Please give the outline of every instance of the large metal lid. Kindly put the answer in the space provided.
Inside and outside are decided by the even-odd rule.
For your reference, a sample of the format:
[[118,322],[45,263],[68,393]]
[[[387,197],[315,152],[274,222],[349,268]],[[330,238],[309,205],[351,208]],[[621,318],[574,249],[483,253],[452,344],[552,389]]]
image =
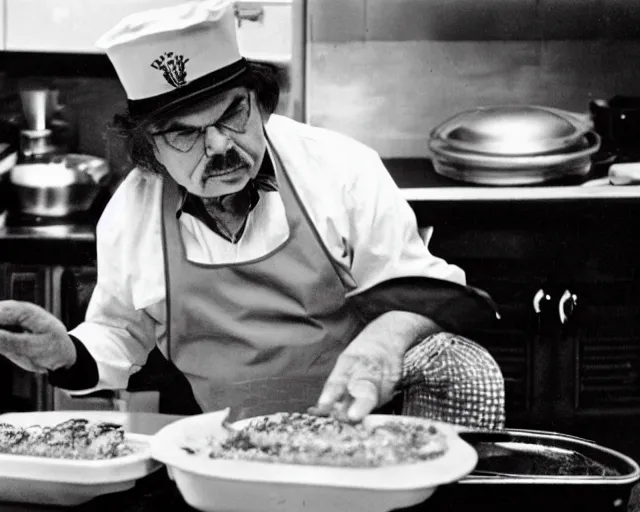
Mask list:
[[459,114],[446,121],[433,130],[431,138],[438,139],[452,149],[462,151],[500,156],[530,155],[561,151],[580,143],[588,127],[567,113],[552,108],[524,105],[504,105],[498,106],[479,107]]

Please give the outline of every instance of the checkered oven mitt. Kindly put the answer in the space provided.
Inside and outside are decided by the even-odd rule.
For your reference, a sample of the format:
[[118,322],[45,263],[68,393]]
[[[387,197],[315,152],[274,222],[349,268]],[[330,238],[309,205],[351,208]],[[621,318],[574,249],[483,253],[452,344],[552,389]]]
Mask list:
[[403,392],[403,415],[419,416],[480,429],[503,429],[505,421],[505,401],[504,382],[500,368],[486,349],[466,338],[449,333],[439,333],[428,337],[405,354],[402,379],[400,385]]

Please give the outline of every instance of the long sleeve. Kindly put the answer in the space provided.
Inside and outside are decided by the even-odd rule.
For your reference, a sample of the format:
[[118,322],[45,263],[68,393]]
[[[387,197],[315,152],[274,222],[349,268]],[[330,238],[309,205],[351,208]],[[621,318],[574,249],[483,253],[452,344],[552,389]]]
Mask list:
[[366,169],[359,173],[350,190],[352,209],[350,217],[352,262],[351,273],[357,284],[357,288],[349,294],[349,299],[359,310],[367,322],[384,313],[393,310],[409,311],[420,314],[432,320],[445,330],[460,333],[468,332],[482,325],[489,325],[499,317],[496,306],[486,293],[466,285],[466,278],[463,270],[432,254],[428,247],[429,237],[421,238],[415,215],[377,155],[372,151]]
[[[155,295],[155,303],[162,303],[165,294],[147,280],[140,280],[142,265],[150,266],[151,262],[140,257],[137,249],[146,243],[156,248],[159,229],[145,213],[145,196],[140,196],[138,192],[144,183],[141,178],[135,176],[118,189],[107,206],[97,226],[97,257],[98,279],[87,310],[85,321],[69,333],[78,339],[86,349],[97,365],[99,377],[96,386],[76,392],[80,394],[101,389],[125,389],[130,376],[144,365],[149,354],[158,341],[158,322],[149,315],[150,303],[142,306],[135,301],[134,287],[138,286]],[[162,268],[162,251],[156,251],[156,267]],[[138,208],[138,217],[132,210]]]
[[440,258],[433,255],[419,233],[415,214],[403,196],[376,153],[371,150],[367,155],[367,159],[360,164],[362,169],[356,176],[347,192],[346,202],[350,205],[349,220],[349,249],[352,255],[350,271],[358,286],[351,294],[358,294],[380,283],[390,279],[415,276],[439,279],[464,285],[466,281],[464,271]]
[[80,340],[97,365],[99,379],[94,387],[81,391],[85,393],[100,389],[125,389],[130,376],[143,366],[150,352],[156,344],[155,331],[155,323],[144,310],[135,310],[133,306],[125,303],[99,283],[92,296],[85,321],[69,333]]
[[48,379],[50,384],[57,387],[69,390],[79,390],[92,388],[96,386],[99,380],[99,374],[96,362],[84,345],[74,336],[70,336],[75,347],[77,356],[76,361],[70,368],[63,368],[49,372]]

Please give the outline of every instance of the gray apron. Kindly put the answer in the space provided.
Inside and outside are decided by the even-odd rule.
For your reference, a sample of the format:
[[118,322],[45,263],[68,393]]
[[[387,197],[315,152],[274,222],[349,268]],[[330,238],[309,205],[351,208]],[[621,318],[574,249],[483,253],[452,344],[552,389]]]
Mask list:
[[345,297],[346,288],[296,192],[277,154],[273,151],[273,164],[290,231],[288,239],[268,254],[252,261],[222,265],[193,263],[187,260],[176,214],[180,191],[173,180],[165,179],[163,187],[163,240],[165,259],[167,302],[167,343],[164,354],[186,378],[201,409],[206,412],[232,406],[240,407],[240,418],[283,411],[300,412],[315,403],[339,355],[364,326],[354,307],[347,304]]

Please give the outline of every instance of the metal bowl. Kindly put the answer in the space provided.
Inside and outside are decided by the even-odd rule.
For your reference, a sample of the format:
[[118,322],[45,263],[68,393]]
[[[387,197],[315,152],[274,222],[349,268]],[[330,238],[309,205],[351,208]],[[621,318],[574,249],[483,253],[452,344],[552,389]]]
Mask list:
[[97,197],[103,189],[110,174],[107,162],[103,159],[87,155],[69,154],[57,157],[49,163],[34,163],[18,164],[11,169],[9,179],[10,186],[9,195],[13,208],[25,214],[48,217],[62,217],[90,209]]
[[546,168],[572,164],[577,161],[587,160],[598,151],[601,143],[600,137],[596,132],[590,131],[583,135],[579,145],[562,151],[534,154],[525,154],[503,155],[483,153],[476,153],[455,149],[438,139],[431,139],[429,146],[431,151],[436,158],[445,160],[460,165],[465,165],[475,168],[488,168],[496,170],[516,171],[535,168],[543,170]]
[[445,121],[433,130],[431,134],[432,140],[454,151],[490,155],[498,157],[537,155],[583,148],[585,143],[584,136],[590,127],[571,114],[557,109],[528,105],[505,105],[497,106],[479,107],[459,114]]
[[481,185],[502,186],[519,186],[539,184],[564,178],[586,176],[591,168],[591,161],[587,158],[585,158],[557,166],[551,166],[543,168],[522,168],[515,172],[479,167],[471,167],[467,165],[460,165],[446,159],[441,160],[437,159],[433,160],[434,169],[438,174],[457,181]]

